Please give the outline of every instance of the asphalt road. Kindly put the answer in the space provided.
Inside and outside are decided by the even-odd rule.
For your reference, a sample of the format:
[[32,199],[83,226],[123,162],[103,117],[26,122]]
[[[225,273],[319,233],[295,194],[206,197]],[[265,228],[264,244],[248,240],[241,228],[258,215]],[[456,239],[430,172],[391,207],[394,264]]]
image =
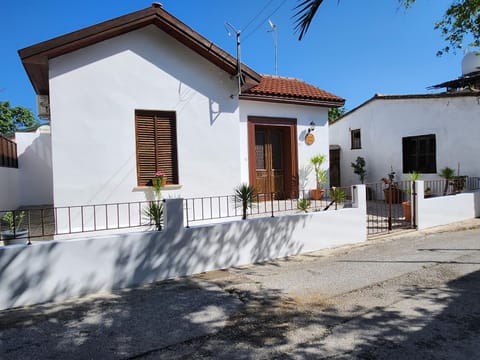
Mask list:
[[371,241],[365,245],[318,252],[253,266],[206,273],[198,276],[163,282],[133,290],[104,294],[69,302],[16,309],[0,312],[0,359],[209,359],[303,359],[307,358],[352,359],[480,359],[480,219],[471,222],[476,229],[464,230],[448,227],[446,232],[415,232],[407,236]]

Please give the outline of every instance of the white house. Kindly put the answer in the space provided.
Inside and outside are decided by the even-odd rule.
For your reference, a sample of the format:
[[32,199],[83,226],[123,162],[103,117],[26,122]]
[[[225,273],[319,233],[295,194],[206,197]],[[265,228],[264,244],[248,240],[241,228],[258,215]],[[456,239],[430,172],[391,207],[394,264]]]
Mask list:
[[359,155],[365,159],[367,172],[366,182],[371,183],[379,181],[393,169],[396,173],[398,180],[405,179],[409,172],[416,171],[422,173],[425,180],[438,179],[438,171],[447,166],[456,170],[460,168],[461,175],[480,176],[480,165],[476,155],[480,153],[480,143],[478,139],[480,132],[480,93],[447,93],[436,94],[406,95],[377,95],[344,116],[330,126],[330,142],[334,151],[340,151],[340,176],[342,186],[358,183],[360,179],[353,172],[351,165]]
[[358,183],[359,179],[353,172],[351,165],[359,156],[366,160],[367,183],[378,182],[393,170],[397,176],[397,180],[405,179],[408,173],[415,171],[422,173],[424,180],[439,179],[438,172],[448,166],[460,173],[456,175],[480,176],[480,163],[476,157],[480,152],[479,136],[480,132],[480,94],[478,86],[480,82],[480,56],[470,52],[464,58],[462,64],[462,77],[457,79],[433,86],[434,89],[447,88],[447,92],[411,95],[385,95],[377,94],[330,125],[330,155],[337,160],[337,164],[331,164],[331,171],[338,169],[333,175],[341,179],[342,186]]
[[[343,106],[344,99],[297,79],[262,75],[241,63],[241,92],[238,87],[238,68],[236,59],[154,3],[151,7],[22,49],[19,54],[37,95],[44,99],[48,96],[51,127],[53,196],[55,206],[141,201],[146,199],[151,191],[150,182],[157,170],[165,171],[168,181],[162,195],[166,197],[194,197],[231,194],[235,186],[247,182],[266,192],[281,192],[294,197],[304,179],[300,179],[300,170],[314,154],[329,154],[327,108]],[[316,141],[308,146],[305,141],[307,133],[314,134]],[[307,186],[314,187],[314,179],[310,178]]]

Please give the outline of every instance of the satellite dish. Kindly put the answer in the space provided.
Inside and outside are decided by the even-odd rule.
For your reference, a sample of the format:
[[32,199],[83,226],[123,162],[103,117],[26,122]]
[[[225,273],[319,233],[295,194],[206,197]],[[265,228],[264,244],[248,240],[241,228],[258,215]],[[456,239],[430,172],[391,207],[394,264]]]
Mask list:
[[470,52],[466,53],[462,60],[462,75],[466,75],[480,71],[480,52],[476,51],[472,52]]

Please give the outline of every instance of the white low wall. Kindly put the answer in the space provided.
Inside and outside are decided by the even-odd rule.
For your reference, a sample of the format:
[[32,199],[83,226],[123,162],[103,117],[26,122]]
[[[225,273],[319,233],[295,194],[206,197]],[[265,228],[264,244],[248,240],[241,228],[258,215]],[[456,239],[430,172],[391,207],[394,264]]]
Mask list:
[[17,208],[20,204],[19,187],[19,170],[15,168],[0,167],[0,210],[13,210]]
[[256,262],[347,244],[362,242],[367,239],[366,224],[365,186],[355,187],[355,200],[352,208],[271,218],[255,219],[188,228],[184,228],[182,199],[170,199],[166,201],[166,219],[165,230],[161,232],[152,231],[101,236],[86,236],[82,239],[39,242],[29,246],[19,245],[0,248],[0,309],[59,300],[101,291],[129,287],[184,275]]
[[417,221],[418,229],[422,229],[452,223],[459,221],[475,218],[480,216],[480,190],[452,195],[435,197],[424,199],[424,185],[423,181],[417,181]]

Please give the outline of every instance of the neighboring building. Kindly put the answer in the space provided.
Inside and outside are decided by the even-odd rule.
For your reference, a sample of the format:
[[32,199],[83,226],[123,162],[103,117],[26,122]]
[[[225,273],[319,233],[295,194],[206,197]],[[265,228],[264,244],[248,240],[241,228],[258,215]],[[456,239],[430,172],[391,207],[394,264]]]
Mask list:
[[[168,183],[163,193],[164,197],[194,197],[231,194],[234,187],[247,181],[264,192],[277,191],[296,197],[299,187],[314,187],[314,179],[302,179],[301,170],[315,153],[328,154],[329,147],[327,109],[344,105],[343,99],[297,79],[262,75],[241,64],[242,89],[239,95],[236,59],[165,11],[158,3],[148,8],[22,49],[18,53],[46,113],[45,100],[49,100],[52,151],[53,195],[55,206],[140,201],[146,200],[151,192],[150,181],[158,169],[167,173]],[[304,140],[313,127],[316,141],[308,146]]]
[[366,183],[380,182],[392,169],[396,172],[396,180],[404,180],[409,172],[416,171],[422,173],[425,180],[439,178],[437,174],[441,169],[447,166],[456,170],[460,168],[461,175],[480,176],[480,163],[476,156],[480,151],[480,143],[478,139],[480,132],[480,94],[469,92],[465,93],[447,92],[436,94],[410,95],[377,95],[355,109],[347,113],[335,123],[330,125],[330,134],[331,152],[339,152],[340,162],[340,176],[342,186],[359,183],[358,176],[354,174],[351,164],[359,156],[365,158],[367,172]]
[[480,150],[480,143],[478,139],[480,132],[480,94],[478,86],[479,82],[480,56],[476,53],[468,53],[462,61],[462,77],[431,87],[436,89],[446,87],[449,91],[440,93],[409,95],[377,95],[346,114],[330,126],[330,154],[332,158],[339,159],[331,168],[339,169],[339,175],[342,186],[358,183],[359,179],[353,172],[351,164],[360,156],[366,159],[367,183],[378,182],[393,170],[396,174],[398,180],[405,179],[408,173],[415,171],[422,173],[424,179],[437,179],[441,169],[448,166],[461,173],[457,175],[480,176],[480,163],[476,157]]

